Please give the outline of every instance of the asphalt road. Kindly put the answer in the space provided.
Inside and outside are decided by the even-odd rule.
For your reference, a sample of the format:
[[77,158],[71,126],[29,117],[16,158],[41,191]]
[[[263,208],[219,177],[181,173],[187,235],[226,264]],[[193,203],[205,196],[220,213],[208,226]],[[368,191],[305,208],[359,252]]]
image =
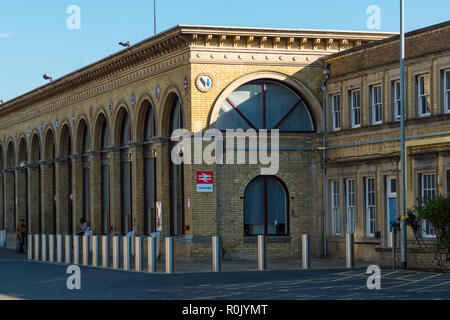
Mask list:
[[352,269],[328,269],[227,272],[215,273],[210,272],[173,274],[151,274],[109,270],[81,266],[81,290],[68,290],[66,283],[69,276],[66,272],[68,266],[48,263],[0,259],[0,299],[108,299],[157,299],[207,299],[244,300],[253,299],[257,300],[286,299],[290,300],[301,299],[368,299],[372,300],[381,299],[450,299],[450,274],[407,271],[381,270],[381,290],[369,290],[366,285],[369,276],[364,268]]

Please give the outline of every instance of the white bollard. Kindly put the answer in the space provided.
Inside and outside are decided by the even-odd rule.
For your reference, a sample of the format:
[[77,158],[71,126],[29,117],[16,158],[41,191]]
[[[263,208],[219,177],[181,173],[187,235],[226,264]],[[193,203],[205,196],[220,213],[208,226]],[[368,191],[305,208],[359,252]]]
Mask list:
[[41,259],[42,261],[46,261],[47,259],[47,236],[46,234],[42,234],[42,244],[41,249],[42,247]]
[[94,235],[90,238],[92,239],[91,243],[92,247],[92,266],[98,266],[98,237],[97,235]]
[[149,237],[148,238],[148,272],[152,273],[156,272],[157,268],[156,253],[156,238],[152,236],[151,236]]
[[258,268],[261,272],[262,271],[266,270],[266,261],[265,242],[265,236],[263,235],[258,235]]
[[119,236],[113,236],[113,268],[115,269],[119,269],[120,265],[119,256],[120,258]]
[[170,274],[174,272],[173,253],[173,238],[171,237],[166,237],[166,258],[166,273]]
[[108,268],[109,266],[109,236],[107,235],[103,235],[102,238],[102,265],[104,268]]
[[49,250],[49,262],[55,262],[55,237],[54,235],[50,235],[48,236]]
[[130,238],[131,237],[125,236],[123,238],[123,269],[126,270],[130,270]]
[[212,262],[213,272],[220,272],[221,270],[221,266],[220,247],[220,241],[218,236],[213,236],[212,239]]
[[74,235],[73,238],[73,264],[78,265],[80,264],[80,242],[79,238],[81,238],[77,235]]
[[58,234],[56,237],[57,257],[57,261],[58,263],[62,263],[63,261],[63,238],[61,234]]
[[35,234],[34,237],[34,259],[35,261],[39,261],[40,249],[40,236],[39,234]]
[[28,237],[27,252],[28,256],[28,260],[33,260],[33,235],[31,234],[29,234]]
[[71,235],[66,235],[65,238],[65,263],[67,264],[71,264],[72,258],[71,260],[72,242],[71,243],[72,238]]
[[140,272],[142,271],[142,260],[143,262],[142,255],[142,239],[140,236],[136,236],[135,239],[135,271]]
[[83,254],[83,265],[85,266],[89,265],[89,256],[90,252],[89,243],[89,236],[84,235],[82,238]]
[[302,268],[305,269],[310,269],[311,266],[310,249],[309,235],[305,234],[303,234],[302,237]]
[[346,238],[346,267],[349,268],[353,268],[354,266],[354,234],[352,233],[347,233]]

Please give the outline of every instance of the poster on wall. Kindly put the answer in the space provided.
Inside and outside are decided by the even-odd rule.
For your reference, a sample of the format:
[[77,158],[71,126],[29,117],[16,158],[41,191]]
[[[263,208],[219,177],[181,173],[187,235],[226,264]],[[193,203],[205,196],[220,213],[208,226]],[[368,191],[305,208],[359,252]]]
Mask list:
[[158,232],[162,232],[162,203],[160,202],[156,202],[156,231]]

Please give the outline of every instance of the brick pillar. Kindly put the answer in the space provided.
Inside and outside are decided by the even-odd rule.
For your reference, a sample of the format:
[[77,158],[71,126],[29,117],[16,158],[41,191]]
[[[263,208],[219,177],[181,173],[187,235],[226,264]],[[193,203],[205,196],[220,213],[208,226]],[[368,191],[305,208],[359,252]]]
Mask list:
[[155,144],[157,153],[156,166],[157,188],[156,202],[162,202],[162,223],[163,235],[170,235],[170,176],[169,171],[170,167],[169,164],[171,160],[169,154],[169,147],[168,140],[160,140],[160,142]]
[[0,230],[4,230],[5,228],[4,222],[5,218],[4,201],[4,176],[3,171],[0,171]]
[[110,225],[113,227],[112,234],[121,234],[121,202],[120,181],[121,177],[120,172],[120,148],[111,148],[109,156],[110,158],[110,204],[111,220]]
[[39,202],[40,192],[39,188],[40,164],[33,164],[28,167],[28,177],[27,175],[28,183],[28,196],[29,220],[30,220],[29,227],[30,232],[35,233],[44,232],[39,228],[40,214],[40,207]]
[[144,234],[144,225],[145,221],[144,216],[144,178],[143,155],[143,148],[142,144],[133,143],[135,144],[131,144],[131,156],[132,162],[131,161],[132,170],[132,195],[133,225],[133,229],[137,234],[142,235]]
[[90,174],[90,210],[91,216],[90,220],[91,225],[90,226],[94,234],[100,234],[102,229],[102,215],[101,208],[102,210],[101,202],[102,204],[101,193],[101,160],[100,153],[96,152],[91,152],[89,157],[90,165],[89,176]]
[[21,219],[25,219],[27,225],[30,226],[30,222],[26,220],[26,207],[27,203],[26,186],[26,173],[25,168],[15,168],[15,184],[16,218],[16,225]]
[[56,229],[57,233],[68,233],[68,227],[69,205],[68,199],[69,195],[68,180],[68,159],[66,158],[55,160],[55,168],[56,190]]
[[15,175],[13,169],[4,170],[4,185],[9,187],[4,189],[4,193],[5,215],[5,230],[8,232],[14,232],[15,228],[15,223],[14,219],[15,215]]
[[83,167],[82,160],[80,156],[76,155],[77,156],[71,156],[72,166],[72,189],[73,199],[72,204],[73,202],[73,223],[74,233],[77,233],[81,231],[80,224],[80,220],[83,215]]
[[41,223],[43,233],[52,234],[53,232],[53,208],[55,191],[53,188],[53,166],[52,161],[40,161],[41,171],[40,169],[41,177],[41,194],[40,192],[41,200],[41,214],[42,218]]

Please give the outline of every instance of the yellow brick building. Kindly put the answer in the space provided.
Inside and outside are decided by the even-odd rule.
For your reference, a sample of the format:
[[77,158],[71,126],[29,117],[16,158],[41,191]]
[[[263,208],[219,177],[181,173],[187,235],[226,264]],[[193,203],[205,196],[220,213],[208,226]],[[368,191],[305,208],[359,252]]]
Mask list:
[[[398,123],[393,119],[391,83],[398,75],[396,63],[398,36],[387,33],[192,26],[178,26],[166,31],[0,105],[1,172],[0,195],[0,228],[7,230],[9,247],[14,245],[14,227],[20,219],[25,218],[32,233],[69,234],[80,232],[79,219],[85,216],[95,234],[123,234],[133,231],[139,236],[158,231],[157,215],[161,213],[162,236],[174,235],[176,257],[200,258],[210,256],[210,236],[219,235],[226,255],[235,258],[252,258],[256,256],[256,234],[266,233],[268,255],[280,257],[300,256],[300,235],[311,234],[312,253],[317,256],[323,255],[326,241],[329,255],[342,255],[342,243],[347,221],[344,186],[354,178],[356,251],[358,257],[372,258],[374,247],[386,243],[386,210],[383,198],[385,176],[398,176],[399,141]],[[429,170],[431,164],[436,176],[436,192],[443,192],[447,187],[444,178],[450,162],[445,153],[445,131],[449,132],[448,118],[444,111],[445,84],[439,85],[450,66],[448,35],[449,27],[447,23],[407,35],[407,46],[417,46],[417,53],[408,56],[408,141],[411,179],[408,191],[408,205],[414,202],[417,175]],[[279,152],[279,169],[274,176],[261,176],[261,169],[266,164],[207,164],[203,162],[179,165],[171,161],[172,153],[186,152],[171,140],[171,133],[178,128],[186,128],[193,137],[210,129],[280,129]],[[422,118],[415,114],[415,83],[417,75],[429,74],[423,81],[429,88],[430,115]],[[368,177],[373,178],[375,202],[371,233],[366,235],[364,189]],[[381,84],[382,121],[372,125],[369,90]],[[352,128],[348,93],[360,89],[360,128]],[[213,192],[197,192],[197,172],[213,172]],[[332,98],[339,93],[340,119],[339,128],[333,128]],[[421,142],[432,132],[435,143],[430,152]],[[324,70],[329,63],[331,67],[330,78],[324,87]],[[327,145],[327,163],[322,163],[324,138]],[[248,145],[243,155],[248,156],[252,149]],[[339,208],[339,215],[333,215],[332,208]],[[333,217],[338,217],[339,224],[332,225]],[[323,113],[324,92],[327,112]],[[338,203],[331,202],[333,191]],[[209,141],[202,141],[202,152]],[[339,189],[330,189],[333,182]]]

